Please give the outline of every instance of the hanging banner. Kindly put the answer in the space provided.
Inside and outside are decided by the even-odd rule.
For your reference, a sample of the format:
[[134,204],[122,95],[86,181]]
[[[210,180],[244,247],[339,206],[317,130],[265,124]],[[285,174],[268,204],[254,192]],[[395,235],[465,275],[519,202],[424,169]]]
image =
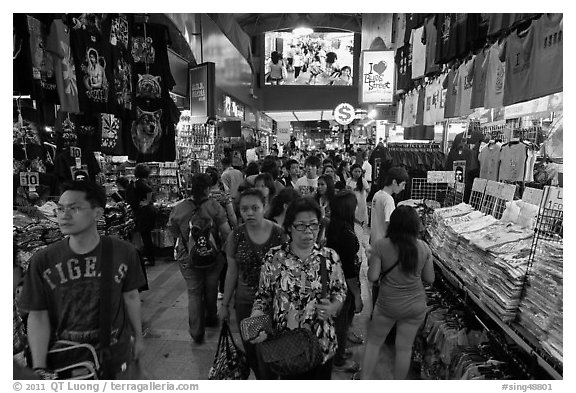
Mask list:
[[393,104],[393,94],[395,90],[395,74],[394,51],[363,51],[361,58],[361,72],[360,95],[359,100],[361,104],[370,103],[382,103]]
[[197,117],[206,118],[215,116],[215,67],[214,63],[204,63],[198,66],[190,68],[189,72],[190,92],[190,107],[191,117]]

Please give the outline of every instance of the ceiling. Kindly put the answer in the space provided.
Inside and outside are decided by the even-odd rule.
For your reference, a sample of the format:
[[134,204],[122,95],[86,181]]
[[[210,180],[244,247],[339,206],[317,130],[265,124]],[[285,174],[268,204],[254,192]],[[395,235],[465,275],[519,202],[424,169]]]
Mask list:
[[328,110],[304,111],[293,111],[271,112],[264,112],[269,116],[277,122],[303,121],[332,120],[334,119],[333,114],[333,108]]
[[270,31],[277,31],[290,30],[296,27],[304,24],[315,29],[317,31],[330,31],[339,30],[360,33],[362,28],[361,17],[362,14],[344,13],[320,13],[300,14],[278,13],[248,13],[246,14],[234,14],[235,19],[246,33],[251,37],[263,33]]

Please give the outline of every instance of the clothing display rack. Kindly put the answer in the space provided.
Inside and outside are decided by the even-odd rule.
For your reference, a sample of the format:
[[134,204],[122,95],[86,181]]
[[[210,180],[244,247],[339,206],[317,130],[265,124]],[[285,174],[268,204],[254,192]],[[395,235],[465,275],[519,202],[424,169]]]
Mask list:
[[427,227],[426,238],[433,253],[435,266],[440,271],[442,279],[456,291],[470,309],[475,311],[481,322],[504,337],[501,347],[518,353],[518,359],[527,359],[524,363],[531,378],[542,378],[536,375],[538,369],[545,371],[548,378],[562,379],[563,366],[562,355],[563,310],[562,297],[563,280],[562,255],[563,216],[562,209],[562,188],[546,187],[543,198],[538,190],[528,190],[525,200],[527,204],[540,204],[534,230],[507,225],[495,219],[503,216],[497,200],[511,200],[502,189],[511,185],[476,179],[470,205],[459,205],[443,211],[442,218],[434,211]]

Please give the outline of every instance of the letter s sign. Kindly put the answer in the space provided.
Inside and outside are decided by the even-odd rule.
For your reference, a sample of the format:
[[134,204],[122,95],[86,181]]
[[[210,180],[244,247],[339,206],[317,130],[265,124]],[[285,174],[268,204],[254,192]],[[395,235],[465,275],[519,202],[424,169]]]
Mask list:
[[355,110],[353,106],[347,103],[341,103],[335,108],[334,113],[334,119],[338,124],[343,125],[348,125],[354,120],[355,116]]

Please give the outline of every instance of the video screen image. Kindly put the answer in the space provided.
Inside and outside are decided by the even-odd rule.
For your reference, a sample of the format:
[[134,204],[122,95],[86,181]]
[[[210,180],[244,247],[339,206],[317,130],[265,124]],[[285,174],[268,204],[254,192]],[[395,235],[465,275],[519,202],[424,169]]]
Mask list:
[[353,64],[354,42],[354,33],[338,32],[314,33],[307,35],[296,35],[290,32],[270,32],[265,34],[265,51],[264,64],[266,85],[334,85],[351,86],[354,73]]

